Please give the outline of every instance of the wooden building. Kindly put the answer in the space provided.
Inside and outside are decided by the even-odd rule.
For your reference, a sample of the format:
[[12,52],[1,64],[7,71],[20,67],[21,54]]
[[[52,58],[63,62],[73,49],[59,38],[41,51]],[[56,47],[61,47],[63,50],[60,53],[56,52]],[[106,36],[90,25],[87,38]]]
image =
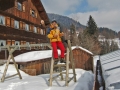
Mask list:
[[[51,57],[49,58],[48,57],[38,60],[30,60],[32,61],[28,60],[27,62],[21,62],[16,60],[17,64],[19,64],[19,68],[24,71],[30,75],[36,75],[49,73],[50,71]],[[89,70],[93,71],[93,54],[85,49],[84,49],[81,47],[72,47],[73,54],[75,66],[75,68],[81,68],[79,69]],[[45,53],[45,54],[49,51],[47,51],[43,53]],[[71,65],[70,66],[71,68]]]
[[[47,38],[46,37],[46,30],[45,26],[49,25],[49,20],[45,10],[41,2],[41,0],[0,0],[0,46],[9,45],[13,45],[28,44],[45,43]],[[4,59],[6,57],[2,54],[0,54],[0,59]],[[45,23],[45,25],[40,24],[42,19]],[[0,52],[0,53],[4,53],[4,51]]]
[[93,72],[93,54],[89,51],[81,47],[77,47],[79,48],[75,48],[73,49],[73,53],[75,64],[75,68],[80,68],[86,70],[92,70]]

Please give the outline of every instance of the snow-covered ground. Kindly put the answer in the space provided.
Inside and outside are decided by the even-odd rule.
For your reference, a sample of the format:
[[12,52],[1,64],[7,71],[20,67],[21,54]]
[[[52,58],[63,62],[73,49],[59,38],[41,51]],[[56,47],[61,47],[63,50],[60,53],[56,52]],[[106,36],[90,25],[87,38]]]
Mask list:
[[[90,71],[86,71],[81,69],[77,69],[75,70],[77,75],[76,78],[77,76],[77,82],[75,82],[72,80],[69,84],[69,86],[65,86],[65,81],[61,81],[59,77],[54,80],[52,84],[53,84],[51,88],[49,85],[49,81],[48,83],[49,75],[50,74],[44,74],[36,76],[30,76],[22,71],[20,69],[21,76],[22,74],[22,79],[20,80],[18,76],[18,75],[14,77],[7,79],[3,82],[0,82],[0,90],[62,90],[60,89],[65,90],[92,90],[94,81],[94,74]],[[48,58],[52,57],[52,50],[44,50],[42,51],[33,51],[21,54],[15,57],[15,61],[18,62],[26,62],[34,60],[34,61],[36,60],[45,59],[43,58]],[[6,76],[12,75],[17,73],[15,68],[14,65],[9,65],[9,66]],[[5,68],[5,64],[2,66],[0,66],[0,80],[2,76]],[[89,53],[92,54],[91,52],[81,47],[72,47],[72,50],[76,48],[80,48],[80,49],[84,50]],[[72,73],[72,70],[69,70],[69,73]],[[69,77],[71,77],[74,75],[70,74]],[[58,49],[58,53],[60,56],[60,52]],[[65,74],[64,77],[65,79]]]
[[[77,75],[76,78],[77,76],[77,82],[75,82],[72,80],[69,84],[69,86],[65,86],[65,81],[61,81],[60,78],[61,77],[56,78],[53,82],[52,85],[53,83],[52,87],[49,87],[49,81],[48,83],[49,75],[50,74],[44,74],[36,76],[30,76],[26,74],[20,70],[21,76],[22,74],[22,79],[20,80],[18,76],[13,77],[5,80],[4,82],[0,82],[0,90],[92,90],[93,87],[94,77],[93,73],[90,71],[86,71],[81,69],[77,69],[75,70]],[[11,75],[16,73],[16,71],[13,65],[9,65],[8,71],[7,72],[7,76]],[[5,66],[5,65],[1,66],[0,67],[0,79],[2,76],[2,74],[4,70]],[[74,75],[70,74],[69,77],[71,77]],[[71,72],[72,72],[72,70],[68,71]]]

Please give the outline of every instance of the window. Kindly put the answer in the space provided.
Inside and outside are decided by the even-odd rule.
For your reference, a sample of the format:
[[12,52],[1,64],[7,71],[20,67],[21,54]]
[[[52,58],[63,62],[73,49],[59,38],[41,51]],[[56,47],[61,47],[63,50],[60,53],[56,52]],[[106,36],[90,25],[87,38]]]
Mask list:
[[37,15],[35,12],[35,10],[31,9],[30,10],[30,14],[32,17],[36,17]]
[[4,40],[0,40],[0,46],[5,46],[6,45],[6,41]]
[[0,23],[1,25],[5,25],[5,17],[0,15]]
[[38,28],[34,27],[34,33],[37,33],[37,29]]
[[35,11],[33,9],[31,14],[34,18],[35,16]]
[[14,28],[19,29],[19,22],[15,20],[14,21]]
[[15,45],[20,45],[20,41],[15,41]]
[[17,6],[18,10],[22,11],[22,4],[18,2],[17,1]]
[[29,31],[29,25],[27,24],[25,24],[25,30],[28,31]]

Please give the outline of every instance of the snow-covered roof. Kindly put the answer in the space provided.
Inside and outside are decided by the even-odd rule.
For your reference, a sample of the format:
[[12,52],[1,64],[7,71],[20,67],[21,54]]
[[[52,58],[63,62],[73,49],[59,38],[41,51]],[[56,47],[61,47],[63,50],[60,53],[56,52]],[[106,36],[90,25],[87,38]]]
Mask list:
[[105,81],[106,88],[110,88],[112,85],[112,89],[114,86],[114,89],[120,89],[120,77],[119,79],[120,73],[120,50],[118,50],[113,52],[100,56],[100,60],[102,69],[103,77]]
[[[24,53],[14,57],[16,62],[26,62],[38,60],[47,58],[51,58],[52,56],[52,50],[43,50],[41,51],[33,51]],[[91,52],[81,47],[78,47],[74,46],[73,45],[72,50],[78,48],[79,48],[87,52],[92,55],[93,55]],[[58,50],[58,54],[60,55],[60,50]]]
[[78,46],[72,46],[72,50],[78,48],[92,55],[93,55],[93,53],[86,49],[82,47]]

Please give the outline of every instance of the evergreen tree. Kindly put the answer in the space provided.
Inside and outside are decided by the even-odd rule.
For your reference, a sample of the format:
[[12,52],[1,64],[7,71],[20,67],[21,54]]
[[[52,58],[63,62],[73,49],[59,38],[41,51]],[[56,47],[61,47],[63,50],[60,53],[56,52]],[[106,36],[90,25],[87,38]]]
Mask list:
[[90,14],[89,20],[87,24],[86,33],[91,36],[95,35],[93,36],[98,37],[98,30],[97,25],[91,15]]
[[86,29],[84,30],[82,34],[79,34],[78,38],[79,36],[79,41],[81,46],[87,49],[95,54],[100,54],[101,50],[100,44],[98,40],[98,31],[97,26],[93,18],[92,17],[91,15],[89,18],[89,21],[88,21]]

